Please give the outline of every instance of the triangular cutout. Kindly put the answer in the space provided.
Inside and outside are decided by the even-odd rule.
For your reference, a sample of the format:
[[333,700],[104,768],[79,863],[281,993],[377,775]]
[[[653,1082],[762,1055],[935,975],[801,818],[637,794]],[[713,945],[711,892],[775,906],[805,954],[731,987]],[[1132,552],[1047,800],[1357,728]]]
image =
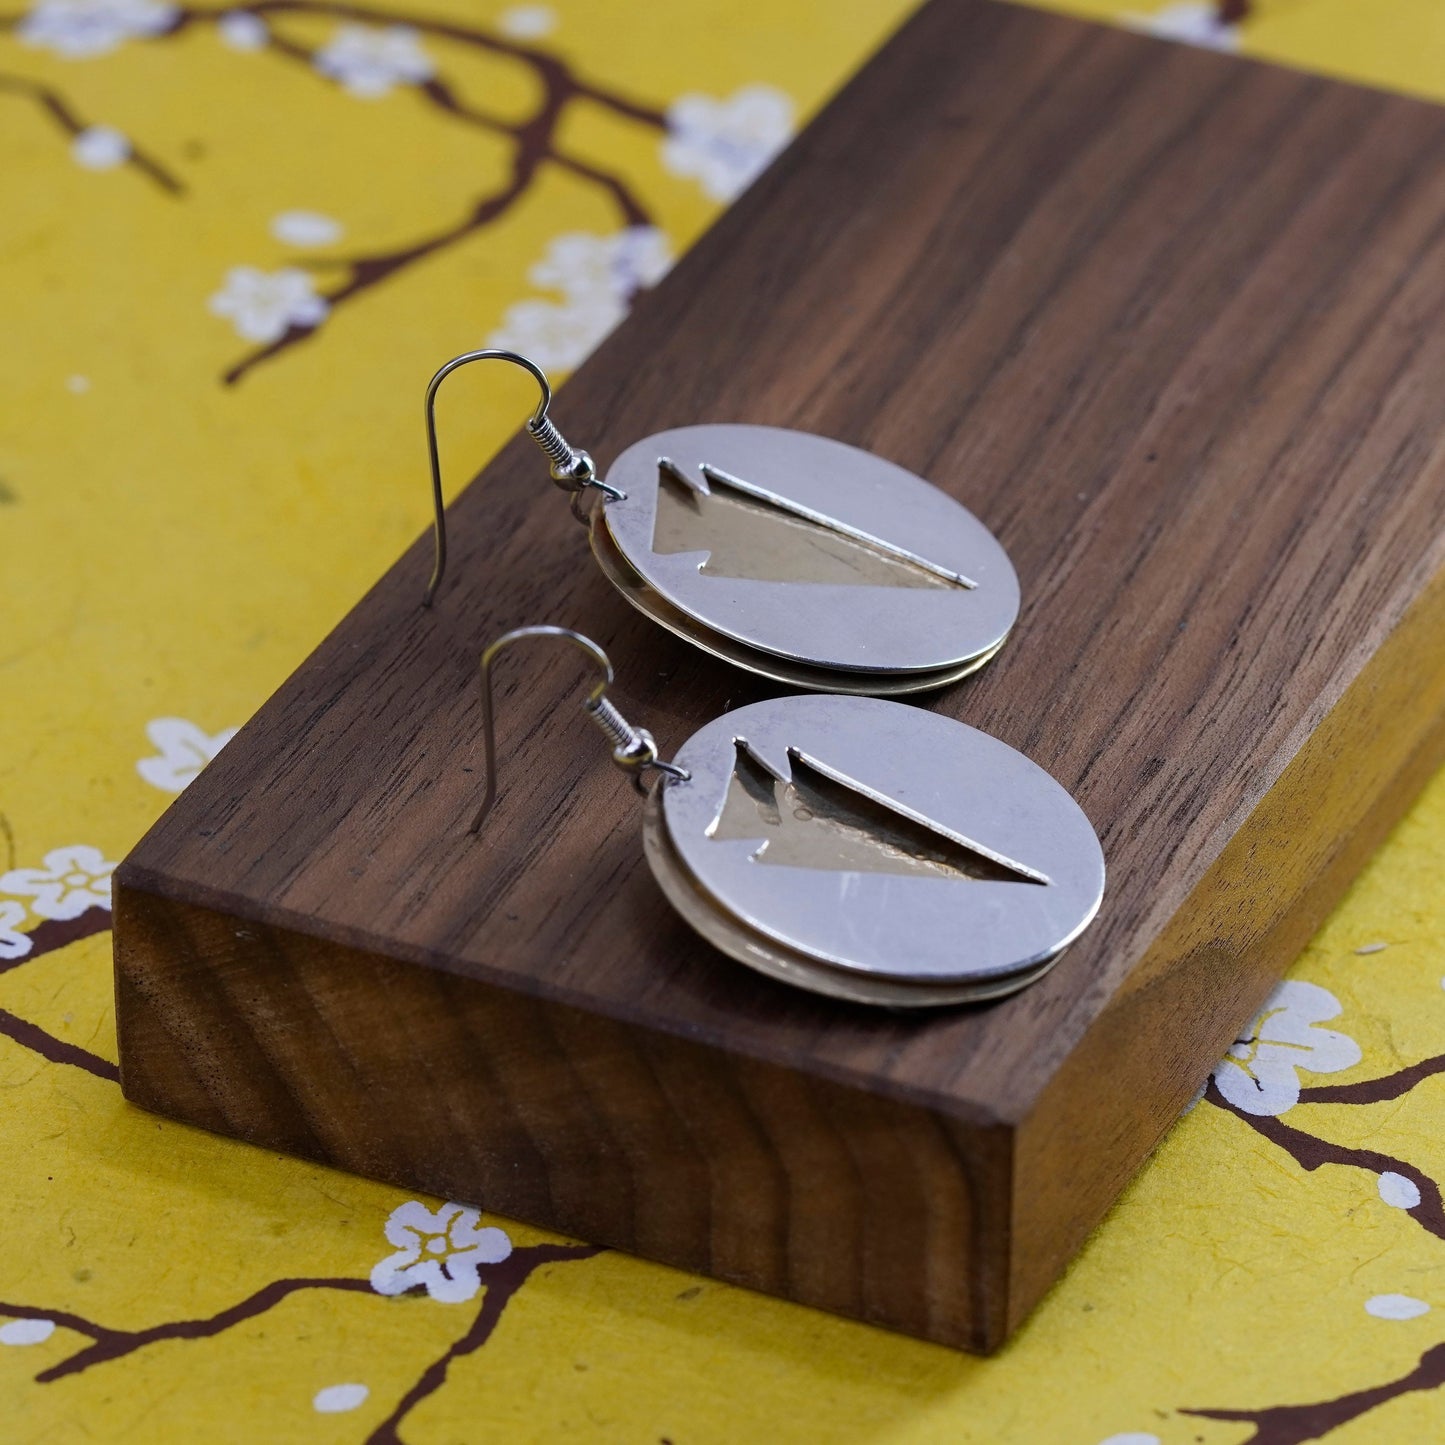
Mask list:
[[842,872],[882,873],[963,880],[1035,884],[1048,882],[1044,876],[987,855],[928,824],[911,817],[829,775],[795,750],[788,751],[790,779],[780,779],[754,757],[745,741],[738,740],[736,764],[720,814],[708,832],[715,841],[757,840],[761,844],[752,859],[760,864]]
[[761,581],[802,582],[896,588],[935,589],[974,585],[966,579],[872,539],[851,534],[835,521],[808,513],[713,467],[701,466],[702,483],[698,486],[671,460],[660,457],[658,497],[652,544],[654,554],[708,553],[699,571],[706,575]]

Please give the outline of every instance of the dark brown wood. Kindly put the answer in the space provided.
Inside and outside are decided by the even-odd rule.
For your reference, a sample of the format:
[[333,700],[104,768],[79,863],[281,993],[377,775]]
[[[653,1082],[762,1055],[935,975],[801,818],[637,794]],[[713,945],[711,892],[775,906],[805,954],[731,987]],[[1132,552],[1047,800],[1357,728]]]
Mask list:
[[1018,565],[1026,603],[1016,634],[995,663],[933,704],[1025,750],[1074,792],[1101,832],[1112,873],[1101,918],[1042,983],[1001,1004],[918,1019],[871,1014],[775,986],[714,953],[671,914],[643,865],[637,804],[575,709],[576,659],[542,649],[506,667],[499,713],[508,743],[501,801],[478,839],[465,830],[479,790],[476,655],[503,628],[543,620],[586,625],[619,664],[619,698],[672,749],[704,720],[767,689],[661,633],[610,592],[526,441],[513,443],[453,508],[453,574],[435,612],[417,609],[429,558],[420,540],[163,818],[117,875],[117,987],[123,1087],[134,1102],[203,1125],[955,1345],[993,1349],[1049,1286],[1445,750],[1445,111],[1359,89],[979,0],[936,0],[917,16],[564,390],[557,415],[604,460],[642,434],[685,422],[734,419],[806,427],[876,450],[951,489],[995,529]]

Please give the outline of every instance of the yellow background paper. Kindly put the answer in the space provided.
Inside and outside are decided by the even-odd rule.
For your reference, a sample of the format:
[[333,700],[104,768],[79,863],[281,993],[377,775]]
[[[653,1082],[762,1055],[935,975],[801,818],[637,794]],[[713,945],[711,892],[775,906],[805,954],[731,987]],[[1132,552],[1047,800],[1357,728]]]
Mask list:
[[[343,50],[329,77],[317,68],[345,22],[322,3],[273,12],[268,33],[153,0],[54,0],[0,19],[0,1177],[0,1442],[329,1441],[865,1441],[904,1445],[1236,1445],[1327,1438],[1333,1445],[1444,1440],[1445,1238],[1434,1179],[1445,1177],[1445,1081],[1430,1071],[1379,1102],[1311,1101],[1308,1090],[1384,1078],[1445,1055],[1445,778],[1437,781],[1298,964],[1289,992],[1219,1077],[1266,1081],[1267,1112],[1249,1115],[1215,1092],[1187,1114],[1029,1326],[1001,1356],[985,1363],[610,1253],[541,1266],[515,1292],[486,1344],[454,1361],[393,1428],[383,1424],[473,1323],[486,1298],[383,1297],[368,1284],[406,1194],[175,1126],[124,1105],[117,1090],[104,903],[67,921],[88,867],[123,855],[193,768],[260,704],[426,521],[418,388],[439,360],[517,325],[514,305],[580,357],[625,301],[625,284],[542,264],[561,235],[585,235],[594,262],[623,228],[615,195],[582,168],[618,176],[676,255],[714,218],[741,173],[707,182],[687,156],[669,156],[658,118],[683,97],[708,97],[732,146],[766,152],[782,114],[802,123],[907,13],[900,0],[693,0],[666,6],[591,0],[520,6],[391,0],[373,21],[442,21],[565,61],[601,96],[569,98],[554,143],[576,166],[546,162],[497,221],[394,271],[230,385],[223,375],[260,348],[211,306],[236,268],[301,272],[325,295],[355,276],[345,259],[394,255],[451,229],[509,177],[514,137],[460,118],[404,74],[375,96]],[[1061,2],[1055,8],[1217,43],[1244,53],[1445,100],[1445,9],[1435,0],[1260,0],[1240,26],[1220,28],[1208,6]],[[418,51],[459,103],[510,127],[534,113],[546,89],[546,63],[459,42],[423,26],[377,62],[403,69]],[[457,476],[473,471],[533,403],[523,380],[460,378],[444,407],[445,450]],[[341,236],[313,246],[276,237],[277,217],[299,210],[339,224]],[[47,1380],[89,1344],[88,1324],[112,1357]],[[1340,1423],[1343,1396],[1379,1386],[1388,1398]],[[490,1218],[525,1252],[546,1236]],[[1309,1169],[1269,1129],[1304,1137]],[[259,1305],[277,1281],[320,1280]],[[215,1323],[175,1338],[181,1321]]]

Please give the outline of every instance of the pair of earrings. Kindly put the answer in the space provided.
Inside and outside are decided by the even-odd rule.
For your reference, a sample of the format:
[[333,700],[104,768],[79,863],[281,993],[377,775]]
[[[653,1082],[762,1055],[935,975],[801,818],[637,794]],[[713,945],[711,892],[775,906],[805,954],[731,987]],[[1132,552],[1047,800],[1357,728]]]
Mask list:
[[[814,691],[746,705],[706,724],[666,763],[650,734],[629,724],[605,695],[614,673],[605,652],[581,633],[548,624],[519,628],[494,641],[480,659],[487,792],[472,827],[476,833],[497,798],[492,669],[499,652],[525,637],[564,638],[588,655],[603,675],[582,705],[644,794],[644,854],[663,893],[694,930],[728,955],[769,976],[832,997],[898,1009],[994,999],[1032,983],[1095,916],[1103,895],[1104,862],[1097,835],[1077,803],[1048,773],[1002,741],[946,717],[866,694],[925,690],[968,674],[998,651],[1018,612],[1018,583],[1002,547],[970,513],[914,474],[833,440],[769,427],[713,425],[674,429],[634,444],[601,481],[589,456],[568,444],[547,415],[551,393],[542,370],[518,354],[488,350],[457,357],[432,378],[426,409],[436,515],[436,563],[425,601],[430,603],[445,573],[446,543],[434,414],[437,387],[455,369],[477,359],[504,359],[525,367],[541,385],[542,399],[527,426],[586,524],[603,571],[635,606],[700,647],[759,674]],[[604,497],[588,518],[578,504],[590,488]]]

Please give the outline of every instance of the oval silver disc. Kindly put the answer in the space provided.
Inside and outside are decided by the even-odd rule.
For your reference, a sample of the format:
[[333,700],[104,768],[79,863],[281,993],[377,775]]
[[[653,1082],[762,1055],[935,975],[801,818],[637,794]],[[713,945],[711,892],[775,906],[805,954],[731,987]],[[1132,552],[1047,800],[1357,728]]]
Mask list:
[[1104,860],[1095,831],[1077,804],[1045,771],[1002,741],[944,716],[882,699],[816,695],[783,697],[749,705],[714,720],[689,739],[673,760],[692,776],[664,786],[662,808],[669,838],[690,875],[717,905],[748,928],[822,963],[878,978],[940,984],[995,978],[1033,968],[1064,949],[1092,920],[1103,896]]
[[1017,618],[1020,591],[1014,570],[998,541],[966,508],[912,472],[853,446],[809,433],[754,425],[720,424],[679,428],[645,438],[620,455],[606,479],[625,496],[605,503],[604,523],[623,558],[665,601],[715,632],[747,646],[814,667],[876,673],[935,672],[960,667],[999,646]]
[[1051,967],[1059,955],[1031,969],[983,981],[939,985],[921,984],[895,979],[880,979],[823,964],[749,929],[706,896],[676,855],[663,820],[661,798],[666,788],[654,787],[648,795],[644,816],[644,850],[652,872],[666,898],[689,925],[716,948],[767,977],[807,990],[853,1003],[898,1010],[934,1008],[991,1001],[1031,985]]

